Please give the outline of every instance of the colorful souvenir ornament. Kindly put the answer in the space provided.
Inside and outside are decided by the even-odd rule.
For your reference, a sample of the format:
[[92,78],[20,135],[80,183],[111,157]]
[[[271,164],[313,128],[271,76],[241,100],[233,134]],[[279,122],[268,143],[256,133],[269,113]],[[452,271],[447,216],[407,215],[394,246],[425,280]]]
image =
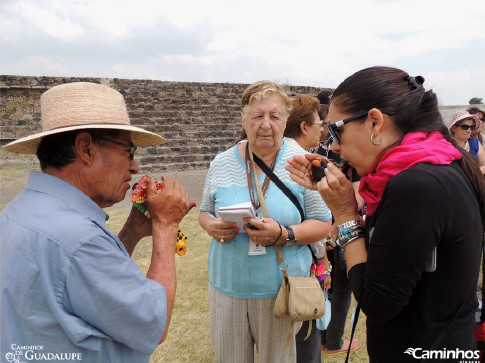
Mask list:
[[[137,184],[133,186],[132,199],[133,206],[141,212],[148,218],[151,218],[146,202],[147,200],[146,192],[147,184],[147,175],[144,175]],[[176,253],[181,256],[185,255],[187,251],[186,242],[187,238],[179,229],[178,232],[176,247]],[[163,186],[163,182],[161,182],[152,177],[156,184],[157,190],[161,190]],[[192,201],[189,205],[189,211],[192,207],[196,207],[196,203]]]

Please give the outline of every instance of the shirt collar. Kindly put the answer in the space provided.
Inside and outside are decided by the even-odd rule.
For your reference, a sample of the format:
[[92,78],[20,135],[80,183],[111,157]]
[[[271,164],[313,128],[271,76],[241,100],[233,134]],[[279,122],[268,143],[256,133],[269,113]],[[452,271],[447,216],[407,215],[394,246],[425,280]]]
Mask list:
[[26,188],[31,190],[53,195],[58,198],[64,201],[75,209],[88,216],[101,225],[104,226],[109,217],[103,209],[98,206],[95,202],[79,189],[59,178],[52,175],[33,170],[29,173],[29,176]]

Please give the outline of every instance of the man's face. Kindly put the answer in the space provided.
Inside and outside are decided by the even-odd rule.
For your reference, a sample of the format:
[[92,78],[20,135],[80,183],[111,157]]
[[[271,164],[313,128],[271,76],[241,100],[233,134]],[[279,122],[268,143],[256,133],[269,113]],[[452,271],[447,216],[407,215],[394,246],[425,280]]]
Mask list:
[[131,187],[132,174],[136,174],[139,170],[135,161],[130,158],[130,150],[131,140],[129,131],[123,131],[118,138],[109,138],[101,140],[98,148],[100,157],[95,166],[96,178],[92,187],[93,194],[92,199],[102,208],[108,207],[123,200],[127,192]]

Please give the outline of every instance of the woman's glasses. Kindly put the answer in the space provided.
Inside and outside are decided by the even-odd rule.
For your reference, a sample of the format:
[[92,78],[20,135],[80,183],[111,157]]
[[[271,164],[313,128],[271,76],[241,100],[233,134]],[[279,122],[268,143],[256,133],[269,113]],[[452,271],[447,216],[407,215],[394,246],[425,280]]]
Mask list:
[[[337,122],[330,124],[328,129],[331,136],[334,141],[340,144],[339,130],[337,130],[346,124],[352,121],[360,119],[367,116],[369,112],[370,111],[365,111],[345,119],[337,121]],[[382,113],[387,115],[391,115],[395,113],[396,112],[390,111],[381,110]]]
[[458,125],[462,130],[467,131],[468,129],[472,130],[474,127],[474,125],[461,124],[463,125]]

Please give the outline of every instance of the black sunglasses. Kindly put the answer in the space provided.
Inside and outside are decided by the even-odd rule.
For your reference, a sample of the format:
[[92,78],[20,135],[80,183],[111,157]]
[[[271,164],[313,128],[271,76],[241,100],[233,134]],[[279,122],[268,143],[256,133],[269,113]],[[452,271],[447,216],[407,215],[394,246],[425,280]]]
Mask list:
[[99,138],[104,140],[110,142],[123,146],[130,149],[129,154],[130,161],[134,159],[134,155],[137,149],[137,147],[132,144],[130,145],[126,144],[113,140],[100,136]]
[[463,130],[465,131],[469,129],[472,130],[474,127],[474,125],[470,125],[462,124],[463,125],[458,125],[458,127],[459,127]]
[[[367,116],[369,112],[370,111],[365,111],[345,119],[341,120],[338,121],[329,125],[328,129],[331,136],[334,141],[340,144],[340,139],[337,133],[337,129],[350,122]],[[380,110],[383,114],[390,115],[395,114],[395,112],[391,111]]]

